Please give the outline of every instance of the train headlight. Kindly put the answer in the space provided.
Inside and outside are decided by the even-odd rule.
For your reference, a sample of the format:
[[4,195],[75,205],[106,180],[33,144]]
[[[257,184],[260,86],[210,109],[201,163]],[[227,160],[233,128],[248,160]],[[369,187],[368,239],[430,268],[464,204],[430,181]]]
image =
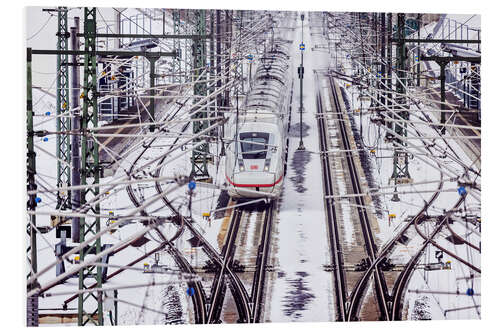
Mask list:
[[267,159],[265,160],[264,171],[269,171],[270,165],[271,160],[269,159]]
[[238,159],[239,169],[240,173],[241,171],[245,171],[245,168],[244,163],[242,159]]

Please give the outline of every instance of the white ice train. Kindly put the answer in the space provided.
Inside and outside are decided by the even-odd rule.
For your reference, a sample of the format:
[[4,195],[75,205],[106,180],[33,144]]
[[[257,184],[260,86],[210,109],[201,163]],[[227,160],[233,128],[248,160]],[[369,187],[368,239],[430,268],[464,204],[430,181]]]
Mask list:
[[286,171],[288,130],[290,118],[291,88],[292,75],[290,65],[289,55],[290,41],[280,40],[275,40],[272,44],[271,50],[264,53],[256,70],[251,90],[247,96],[242,109],[237,116],[233,115],[229,122],[229,137],[231,141],[226,150],[226,159],[225,172],[229,195],[236,198],[256,198],[279,194],[282,188]]

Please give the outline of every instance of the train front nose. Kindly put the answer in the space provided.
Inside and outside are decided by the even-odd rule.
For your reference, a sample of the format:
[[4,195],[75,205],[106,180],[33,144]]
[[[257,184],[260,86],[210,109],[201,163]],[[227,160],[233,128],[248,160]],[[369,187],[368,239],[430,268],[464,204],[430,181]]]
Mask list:
[[[276,177],[274,173],[268,173],[244,172],[234,173],[234,179],[229,179],[231,185],[234,196],[254,197],[256,198],[266,196],[265,193],[272,193],[276,184]],[[263,193],[261,196],[258,192]]]

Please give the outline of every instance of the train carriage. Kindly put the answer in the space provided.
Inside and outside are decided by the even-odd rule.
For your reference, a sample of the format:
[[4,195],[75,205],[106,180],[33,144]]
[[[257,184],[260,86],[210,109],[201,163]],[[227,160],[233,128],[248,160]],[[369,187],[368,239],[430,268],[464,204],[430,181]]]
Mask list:
[[226,151],[226,163],[225,170],[230,196],[238,198],[254,198],[278,195],[282,189],[284,176],[286,171],[287,149],[287,139],[289,124],[291,82],[292,74],[290,66],[288,52],[291,42],[284,40],[276,39],[270,50],[261,57],[252,83],[252,87],[239,114],[234,116],[230,119],[229,144]]

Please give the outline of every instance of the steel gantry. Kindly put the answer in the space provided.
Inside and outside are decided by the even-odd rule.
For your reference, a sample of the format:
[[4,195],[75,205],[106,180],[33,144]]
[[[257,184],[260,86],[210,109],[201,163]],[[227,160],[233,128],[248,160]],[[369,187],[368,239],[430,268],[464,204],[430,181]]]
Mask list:
[[[81,185],[98,184],[100,175],[98,142],[95,138],[88,136],[88,129],[98,125],[97,78],[96,39],[96,8],[84,8],[84,34],[85,44],[83,92],[81,96],[83,100],[81,119],[82,140],[81,145]],[[78,295],[78,325],[82,326],[91,323],[98,325],[103,325],[102,291],[89,291]],[[102,288],[102,267],[91,265],[79,269],[79,291],[87,289],[93,284],[97,288]],[[81,217],[80,222],[80,242],[83,242],[97,234],[100,230],[100,218],[87,218]],[[92,253],[97,255],[101,250],[101,240],[99,236],[88,245],[80,250],[80,261],[84,261],[86,256]],[[99,186],[85,188],[81,193],[81,206],[99,194]],[[99,215],[100,205],[96,204],[90,207],[93,214]]]
[[[199,37],[193,40],[192,66],[194,85],[194,96],[195,94],[194,104],[198,103],[203,97],[207,95],[207,82],[206,57],[207,57],[205,36],[206,34],[206,15],[205,10],[194,10],[195,35]],[[192,168],[191,175],[195,180],[209,179],[208,167],[209,157],[209,144],[206,142],[193,151],[192,156]],[[194,135],[208,128],[209,124],[207,120],[195,120],[202,118],[207,118],[207,111],[205,105],[200,105],[195,109],[192,117],[193,121],[193,133]],[[192,140],[194,145],[206,139],[200,138]]]
[[[65,114],[69,109],[69,79],[68,58],[68,54],[57,54],[57,61],[56,100],[56,132],[57,130],[56,141],[57,171],[57,187],[71,186],[71,170],[70,166],[71,160],[70,136],[68,132],[71,128],[71,118]],[[57,51],[63,50],[67,52],[69,35],[68,30],[68,11],[67,7],[58,7],[57,11],[58,21],[57,44]],[[67,209],[71,208],[70,198],[71,198],[69,191],[57,191],[57,209]]]

